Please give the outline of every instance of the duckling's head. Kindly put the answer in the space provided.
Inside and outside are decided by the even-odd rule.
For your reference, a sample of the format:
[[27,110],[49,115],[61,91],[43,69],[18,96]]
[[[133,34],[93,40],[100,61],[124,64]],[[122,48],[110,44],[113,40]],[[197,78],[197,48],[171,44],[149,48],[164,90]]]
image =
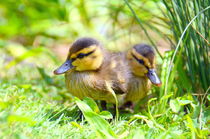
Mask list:
[[68,56],[66,61],[57,69],[54,72],[54,74],[62,74],[67,72],[73,69],[77,71],[89,71],[98,70],[102,64],[103,62],[103,51],[101,46],[99,42],[96,40],[92,38],[80,38],[73,43],[69,50]]
[[151,82],[156,85],[159,86],[161,85],[161,82],[155,70],[155,53],[152,47],[148,45],[144,44],[137,44],[129,51],[127,56],[131,67],[131,69],[134,75],[141,77],[148,77]]

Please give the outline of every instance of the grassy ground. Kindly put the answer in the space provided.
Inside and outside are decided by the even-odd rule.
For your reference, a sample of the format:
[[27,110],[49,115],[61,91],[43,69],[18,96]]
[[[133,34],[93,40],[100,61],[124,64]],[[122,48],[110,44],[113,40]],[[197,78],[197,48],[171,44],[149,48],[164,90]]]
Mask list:
[[[1,61],[0,99],[0,138],[54,138],[138,138],[207,138],[208,134],[208,128],[207,124],[209,120],[209,110],[205,107],[199,104],[197,100],[190,93],[178,98],[174,98],[170,94],[159,99],[154,98],[150,99],[145,109],[138,109],[135,113],[121,112],[119,119],[112,119],[112,114],[106,111],[101,112],[95,102],[89,99],[82,101],[75,99],[65,91],[64,78],[61,76],[52,76],[51,79],[48,75],[52,75],[52,70],[57,66],[48,60],[48,64],[42,64],[41,62],[46,55],[42,54],[34,59],[46,69],[38,68],[29,62],[25,61],[7,69],[3,68],[12,62],[5,62],[5,59]],[[80,116],[79,108],[83,111],[84,117]],[[163,105],[166,99],[171,101],[167,101],[167,105]],[[152,90],[154,91],[158,88]]]

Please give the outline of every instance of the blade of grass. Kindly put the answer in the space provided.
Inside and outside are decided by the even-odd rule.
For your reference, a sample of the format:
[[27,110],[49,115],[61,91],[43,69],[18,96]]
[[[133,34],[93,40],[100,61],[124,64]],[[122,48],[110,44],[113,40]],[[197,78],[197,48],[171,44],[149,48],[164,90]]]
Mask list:
[[118,105],[118,101],[117,97],[115,93],[111,87],[108,82],[104,82],[106,83],[106,86],[109,92],[112,93],[113,96],[115,100],[116,104],[116,110],[115,108],[116,112],[116,121],[118,121],[119,115]]
[[114,132],[110,126],[110,124],[98,114],[91,109],[86,103],[82,101],[77,98],[75,98],[76,103],[78,107],[79,107],[83,114],[85,118],[92,127],[98,134],[100,138],[114,139],[118,137],[117,136]]
[[137,21],[140,26],[143,30],[148,39],[154,47],[158,54],[161,58],[162,59],[163,58],[161,54],[157,48],[154,42],[150,37],[147,31],[143,25],[143,24],[136,14],[132,7],[130,5],[128,1],[126,0],[124,0],[124,1],[130,10]]

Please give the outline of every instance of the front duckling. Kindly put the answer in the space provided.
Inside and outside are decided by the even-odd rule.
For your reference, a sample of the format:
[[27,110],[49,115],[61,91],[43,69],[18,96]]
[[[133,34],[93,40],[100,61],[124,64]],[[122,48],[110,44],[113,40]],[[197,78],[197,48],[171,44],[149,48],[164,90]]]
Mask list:
[[65,80],[68,91],[73,95],[81,99],[85,97],[89,97],[95,100],[102,100],[111,103],[115,104],[115,99],[109,88],[113,89],[116,94],[121,94],[126,93],[127,87],[127,82],[129,77],[128,66],[124,64],[125,58],[124,59],[121,54],[112,54],[107,52],[101,45],[98,41],[92,38],[80,38],[73,43],[69,50],[69,53],[66,61],[59,68],[54,71],[55,74],[61,74],[65,73]]
[[131,69],[132,75],[132,76],[130,79],[129,87],[128,89],[128,93],[125,98],[125,102],[124,106],[133,108],[133,103],[131,102],[136,102],[145,97],[151,87],[151,83],[155,85],[160,86],[161,84],[161,82],[155,70],[155,53],[152,47],[148,45],[144,44],[136,44],[132,49],[128,51],[127,56],[128,61]]

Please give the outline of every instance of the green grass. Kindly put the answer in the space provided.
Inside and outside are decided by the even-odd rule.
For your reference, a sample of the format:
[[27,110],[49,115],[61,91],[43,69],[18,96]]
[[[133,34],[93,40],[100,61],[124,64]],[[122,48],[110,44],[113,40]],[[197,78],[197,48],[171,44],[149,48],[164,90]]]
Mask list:
[[[78,112],[78,108],[75,108],[71,101],[62,102],[62,97],[58,93],[60,90],[43,82],[38,79],[33,82],[29,81],[22,82],[21,77],[14,80],[1,81],[0,96],[1,96],[0,107],[0,129],[1,127],[0,136],[2,138],[22,138],[26,137],[31,138],[84,138],[109,137],[133,138],[133,136],[139,137],[140,136],[147,138],[187,138],[205,138],[208,134],[207,122],[209,119],[209,110],[208,113],[205,107],[200,111],[200,106],[193,100],[192,96],[188,95],[184,97],[171,100],[169,105],[164,113],[157,113],[156,110],[161,102],[156,100],[155,100],[149,105],[148,110],[142,110],[135,114],[120,114],[120,119],[117,121],[113,120],[109,124],[104,118],[110,118],[109,113],[102,116],[97,112],[92,109],[84,102],[78,101],[84,106],[79,106],[84,113],[85,119],[79,120]],[[200,122],[199,120],[199,116],[203,116]],[[183,110],[186,105],[186,114]],[[202,129],[199,129],[201,125]]]
[[[210,14],[209,16],[210,10],[210,1],[206,0],[191,0],[189,1],[173,0],[169,2],[167,0],[163,0],[163,4],[164,4],[167,10],[166,15],[170,19],[167,23],[171,28],[173,35],[174,42],[177,44],[172,60],[175,64],[173,71],[182,76],[183,81],[177,81],[177,87],[179,88],[179,92],[178,96],[184,94],[186,91],[202,95],[207,91],[210,86],[210,75],[209,70],[210,60],[208,55],[209,49],[209,44],[208,40],[210,35],[209,30],[210,24],[209,26]],[[175,78],[172,77],[170,82],[173,82]],[[169,74],[172,68],[172,65],[170,65]],[[184,86],[182,85],[184,81]],[[176,55],[176,60],[175,58]]]

